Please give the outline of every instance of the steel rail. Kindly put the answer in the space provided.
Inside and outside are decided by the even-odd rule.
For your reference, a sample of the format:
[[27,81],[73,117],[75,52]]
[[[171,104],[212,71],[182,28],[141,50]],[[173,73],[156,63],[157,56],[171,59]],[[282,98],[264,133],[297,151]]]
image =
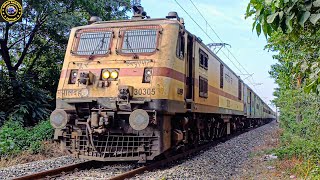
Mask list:
[[60,174],[65,173],[71,172],[77,169],[82,169],[89,166],[90,164],[91,166],[93,161],[85,161],[87,162],[75,163],[77,164],[68,165],[53,169],[48,170],[35,173],[13,178],[13,180],[33,180],[37,179],[46,178],[52,176],[56,176]]

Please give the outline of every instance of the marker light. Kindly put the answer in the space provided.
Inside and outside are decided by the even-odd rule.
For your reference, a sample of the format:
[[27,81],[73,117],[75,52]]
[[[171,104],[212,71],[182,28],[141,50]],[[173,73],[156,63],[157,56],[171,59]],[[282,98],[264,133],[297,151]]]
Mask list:
[[151,81],[152,72],[152,68],[145,68],[144,72],[143,81],[141,82],[146,83],[150,83]]
[[102,78],[103,80],[107,80],[110,76],[110,72],[107,70],[103,70],[102,73]]
[[113,71],[111,74],[111,78],[116,79],[118,76],[118,72],[117,71]]
[[71,70],[70,76],[69,79],[69,84],[75,84],[77,79],[78,70]]

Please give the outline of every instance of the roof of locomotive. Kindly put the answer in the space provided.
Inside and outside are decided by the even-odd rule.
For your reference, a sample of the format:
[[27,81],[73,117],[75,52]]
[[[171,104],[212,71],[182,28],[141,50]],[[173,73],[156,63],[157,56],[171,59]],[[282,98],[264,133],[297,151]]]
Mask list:
[[[145,22],[160,21],[168,21],[173,22],[174,21],[175,23],[179,23],[179,21],[165,18],[155,18],[143,19],[138,18],[134,19],[131,19],[119,20],[103,21],[99,21],[92,24],[99,24],[112,23],[127,22]],[[166,22],[168,23],[170,22]]]
[[118,27],[135,26],[139,26],[143,25],[148,26],[171,24],[176,24],[181,26],[182,24],[177,20],[168,19],[164,18],[154,18],[150,19],[133,19],[121,20],[103,21],[94,22],[94,23],[82,26],[72,28],[77,30],[78,29],[89,28],[110,27]]

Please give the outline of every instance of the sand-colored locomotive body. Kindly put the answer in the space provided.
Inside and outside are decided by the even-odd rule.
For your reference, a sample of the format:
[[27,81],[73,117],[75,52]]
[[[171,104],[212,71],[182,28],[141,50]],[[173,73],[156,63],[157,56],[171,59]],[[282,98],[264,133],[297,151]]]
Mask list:
[[161,19],[145,19],[137,18],[130,20],[98,22],[85,26],[72,28],[57,92],[57,107],[51,116],[51,123],[55,129],[55,138],[60,140],[63,148],[78,157],[104,161],[126,161],[130,160],[144,162],[172,150],[188,147],[230,134],[251,124],[246,122],[247,108],[244,100],[247,96],[245,85],[240,78],[195,36],[185,29],[183,20],[176,15]]

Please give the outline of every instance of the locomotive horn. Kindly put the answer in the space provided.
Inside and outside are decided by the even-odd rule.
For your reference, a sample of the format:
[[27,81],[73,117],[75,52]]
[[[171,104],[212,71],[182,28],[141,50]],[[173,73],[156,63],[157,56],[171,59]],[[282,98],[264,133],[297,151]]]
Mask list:
[[88,21],[88,24],[93,24],[93,23],[103,20],[99,17],[97,16],[93,16],[89,18],[91,19]]
[[150,18],[144,10],[145,9],[141,6],[141,2],[136,0],[134,1],[133,1],[132,5],[133,15],[132,19],[141,19]]

